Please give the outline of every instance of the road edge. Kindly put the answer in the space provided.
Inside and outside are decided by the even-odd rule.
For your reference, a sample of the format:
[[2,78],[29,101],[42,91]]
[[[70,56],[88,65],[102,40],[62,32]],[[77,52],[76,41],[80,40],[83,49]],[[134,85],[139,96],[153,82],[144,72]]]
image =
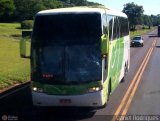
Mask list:
[[30,84],[30,81],[28,81],[20,84],[16,84],[12,86],[10,86],[10,87],[5,89],[1,91],[0,92],[0,98],[1,100],[4,96],[5,98],[5,95],[12,93],[14,93],[16,89],[17,90],[18,90]]

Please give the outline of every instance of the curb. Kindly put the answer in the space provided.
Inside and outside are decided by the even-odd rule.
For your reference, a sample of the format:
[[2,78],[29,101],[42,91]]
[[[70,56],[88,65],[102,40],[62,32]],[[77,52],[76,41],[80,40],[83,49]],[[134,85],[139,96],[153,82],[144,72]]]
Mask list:
[[11,93],[16,90],[24,87],[30,84],[30,81],[27,81],[27,82],[20,84],[16,84],[8,88],[1,91],[0,92],[0,99],[4,97],[6,95],[10,93]]

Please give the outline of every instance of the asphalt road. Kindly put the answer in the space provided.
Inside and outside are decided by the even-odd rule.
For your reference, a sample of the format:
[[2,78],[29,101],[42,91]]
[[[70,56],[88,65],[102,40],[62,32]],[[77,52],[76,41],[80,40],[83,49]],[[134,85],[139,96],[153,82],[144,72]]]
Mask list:
[[[160,38],[156,37],[157,33],[156,30],[145,35],[144,36],[144,47],[131,47],[131,61],[129,73],[127,74],[125,82],[120,84],[112,95],[106,107],[95,112],[86,113],[86,109],[62,108],[37,108],[32,106],[31,96],[30,91],[29,84],[19,89],[18,91],[6,96],[0,96],[0,120],[7,117],[13,120],[40,121],[105,121],[114,120],[112,116],[116,115],[116,119],[121,118],[126,118],[123,120],[135,120],[139,118],[145,118],[143,117],[133,117],[133,115],[141,115],[145,116],[154,115],[156,116],[150,118],[155,118],[155,120],[160,120],[160,105],[160,55],[159,57],[160,51]],[[130,92],[129,87],[133,84]],[[118,117],[125,114],[125,117]],[[127,97],[125,101],[124,99],[125,95]],[[144,62],[146,64],[143,64],[143,60]],[[146,56],[147,54],[148,52],[148,56]]]

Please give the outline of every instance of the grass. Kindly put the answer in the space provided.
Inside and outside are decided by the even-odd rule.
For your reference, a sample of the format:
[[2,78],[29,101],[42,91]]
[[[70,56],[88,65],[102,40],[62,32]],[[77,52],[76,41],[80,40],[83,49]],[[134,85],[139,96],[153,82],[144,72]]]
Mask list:
[[[30,70],[30,64],[29,59],[20,58],[19,51],[19,40],[21,35],[21,31],[20,29],[16,29],[20,27],[20,24],[16,23],[9,24],[7,23],[0,23],[0,90],[2,90],[11,86],[15,84],[20,84],[25,82],[29,80]],[[13,37],[13,35],[19,35],[17,39],[17,37]]]
[[131,39],[132,38],[137,35],[142,35],[146,33],[155,29],[155,27],[151,27],[151,29],[146,29],[148,28],[142,29],[140,29],[135,31],[131,31],[130,34]]
[[0,36],[4,36],[11,37],[14,35],[18,35],[21,36],[21,31],[23,30],[17,28],[20,28],[20,24],[18,23],[0,23]]

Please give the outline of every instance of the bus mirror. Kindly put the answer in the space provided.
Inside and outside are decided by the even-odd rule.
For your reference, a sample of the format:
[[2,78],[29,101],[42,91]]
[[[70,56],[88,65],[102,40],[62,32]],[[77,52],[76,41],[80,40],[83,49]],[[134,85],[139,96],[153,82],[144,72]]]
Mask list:
[[28,31],[24,30],[26,31],[22,31],[22,39],[20,41],[20,56],[23,58],[30,58],[30,47],[31,43],[30,45],[31,40],[30,42],[31,38],[30,40],[32,33],[32,31],[30,30]]
[[30,58],[30,47],[31,43],[30,45],[30,39],[28,38],[22,38],[20,41],[19,45],[20,49],[20,57],[23,58]]

